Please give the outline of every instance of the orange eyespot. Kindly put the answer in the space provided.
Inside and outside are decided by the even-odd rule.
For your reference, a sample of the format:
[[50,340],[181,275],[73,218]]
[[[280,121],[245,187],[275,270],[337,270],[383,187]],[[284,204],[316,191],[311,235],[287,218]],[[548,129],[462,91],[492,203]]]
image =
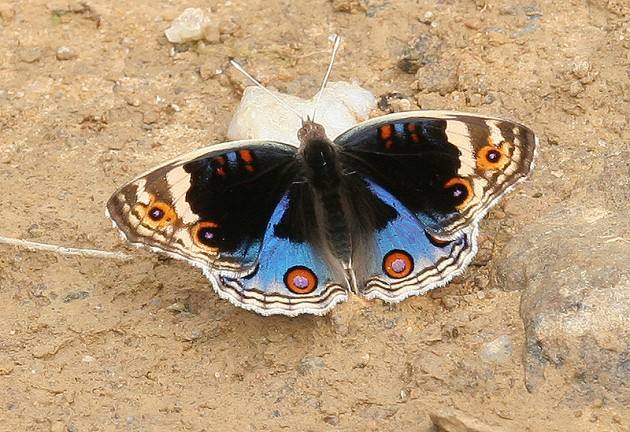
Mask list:
[[385,274],[392,278],[397,279],[403,278],[409,275],[413,271],[414,265],[413,259],[407,252],[400,250],[392,250],[384,257],[382,266]]
[[191,235],[195,244],[201,248],[208,250],[213,253],[218,252],[217,239],[218,241],[218,224],[211,221],[201,221],[191,227]]
[[299,294],[308,294],[313,292],[317,288],[318,282],[316,275],[309,268],[302,266],[294,266],[285,273],[284,282],[287,288],[294,293]]
[[444,188],[446,192],[450,197],[455,208],[459,210],[463,209],[473,196],[474,195],[470,181],[468,179],[460,177],[453,177],[444,184]]
[[512,145],[506,141],[502,141],[497,147],[489,140],[489,144],[476,151],[476,163],[477,169],[484,171],[487,170],[502,170],[510,163],[510,156],[512,149]]
[[150,195],[150,201],[148,205],[140,203],[135,205],[134,210],[140,219],[142,224],[154,229],[161,229],[173,223],[177,220],[177,215],[172,206],[163,201],[156,200],[155,195]]

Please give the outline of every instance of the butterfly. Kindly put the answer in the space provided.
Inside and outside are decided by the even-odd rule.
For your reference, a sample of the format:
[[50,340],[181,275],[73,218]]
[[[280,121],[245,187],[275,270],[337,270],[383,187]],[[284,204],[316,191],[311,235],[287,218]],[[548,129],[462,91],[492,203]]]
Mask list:
[[184,260],[201,269],[218,295],[236,305],[263,315],[324,314],[352,294],[393,303],[444,285],[465,269],[476,253],[479,221],[498,200],[532,171],[538,138],[529,128],[514,122],[473,114],[443,111],[414,111],[386,115],[358,124],[333,140],[327,138],[324,127],[307,117],[298,132],[299,146],[264,140],[244,140],[214,145],[174,159],[148,172],[120,188],[107,202],[107,214],[129,242]]

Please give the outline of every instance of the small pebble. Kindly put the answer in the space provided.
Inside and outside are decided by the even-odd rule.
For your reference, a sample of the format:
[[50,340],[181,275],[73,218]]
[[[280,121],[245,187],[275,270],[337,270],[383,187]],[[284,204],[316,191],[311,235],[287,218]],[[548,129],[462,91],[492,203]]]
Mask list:
[[466,27],[473,30],[478,30],[480,29],[482,24],[481,23],[478,19],[468,19],[463,22],[465,27]]
[[314,370],[323,369],[327,367],[325,362],[323,358],[319,356],[305,356],[301,361],[297,368],[298,373],[304,375]]
[[573,64],[572,68],[572,72],[575,77],[579,79],[586,78],[591,70],[591,64],[587,61],[583,61]]
[[370,360],[370,355],[369,353],[365,353],[361,358],[359,363],[358,364],[359,367],[366,367]]
[[56,52],[56,56],[57,60],[62,61],[71,60],[77,58],[78,56],[77,52],[75,51],[71,48],[66,46],[63,46],[58,48]]
[[350,13],[355,13],[365,11],[365,6],[358,0],[332,0],[332,7],[335,12]]
[[231,20],[225,20],[220,23],[219,27],[219,31],[221,35],[231,35],[235,33],[240,27],[234,20],[230,19]]
[[141,102],[139,98],[132,98],[130,97],[125,99],[126,103],[131,106],[138,107],[140,106]]
[[187,309],[186,305],[180,302],[176,302],[166,307],[166,310],[173,312],[185,312]]
[[203,10],[199,8],[186,8],[182,14],[175,19],[164,33],[169,42],[174,43],[182,43],[194,41],[204,38],[204,29],[211,24],[210,18],[206,16]]
[[424,35],[420,35],[408,43],[408,46],[403,49],[401,54],[398,59],[397,66],[404,72],[411,74],[415,74],[421,66],[439,61],[438,60],[441,44],[440,40],[434,36]]
[[20,61],[27,63],[33,63],[37,61],[41,58],[42,53],[40,49],[36,47],[23,47],[19,49],[17,54]]
[[445,60],[440,62],[428,64],[418,69],[416,76],[416,88],[421,91],[428,92],[436,92],[443,96],[453,92],[457,89],[459,82],[458,66],[454,61]]
[[0,18],[4,23],[8,23],[13,20],[16,14],[16,11],[10,6],[5,4],[1,4],[0,7]]
[[502,335],[483,346],[480,352],[480,358],[484,361],[490,363],[502,363],[510,359],[513,349],[512,341],[510,337],[506,335]]
[[218,25],[208,24],[203,30],[203,39],[211,44],[215,44],[221,42],[221,33]]
[[470,95],[468,103],[469,106],[476,107],[482,104],[482,97],[480,94],[476,93],[475,93],[471,95]]
[[[490,281],[488,275],[484,274],[479,274],[475,276],[474,281],[476,287],[480,289],[484,289],[485,288],[489,285]],[[484,297],[479,297],[479,291],[477,295],[480,299]]]
[[418,20],[421,22],[425,24],[431,24],[433,21],[434,17],[434,13],[430,11],[428,11]]
[[192,341],[199,339],[203,336],[203,331],[198,329],[195,329],[191,331],[190,335],[189,340]]
[[94,361],[95,359],[94,357],[89,355],[84,355],[82,359],[82,362],[86,363],[90,363]]
[[338,416],[334,415],[324,416],[323,421],[326,423],[335,426],[339,424],[339,420]]
[[407,401],[409,398],[409,391],[405,389],[401,389],[399,394],[401,401]]
[[575,97],[577,96],[584,91],[584,89],[582,85],[579,81],[575,81],[573,82],[572,82],[569,88],[569,92],[570,96]]
[[219,75],[223,72],[221,65],[217,60],[208,60],[203,64],[199,67],[199,73],[202,79],[207,80],[215,77]]
[[414,99],[408,96],[402,94],[398,92],[389,92],[380,96],[378,101],[377,106],[379,110],[385,113],[392,113],[397,112],[410,111],[418,108],[417,104],[416,104]]
[[6,360],[0,360],[0,376],[10,375],[13,371],[14,367],[13,363]]
[[151,124],[156,123],[159,119],[159,115],[156,111],[152,110],[150,110],[143,113],[143,122],[146,124]]
[[75,291],[67,293],[63,296],[62,302],[67,303],[77,300],[82,300],[88,297],[89,297],[90,293],[86,291]]

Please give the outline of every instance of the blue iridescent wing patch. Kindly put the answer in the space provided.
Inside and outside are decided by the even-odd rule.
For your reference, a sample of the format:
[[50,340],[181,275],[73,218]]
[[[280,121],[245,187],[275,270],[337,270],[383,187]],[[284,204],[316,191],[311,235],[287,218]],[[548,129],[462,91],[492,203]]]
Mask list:
[[462,230],[457,237],[451,240],[441,240],[433,236],[426,226],[416,216],[391,194],[371,180],[366,180],[367,187],[382,203],[391,207],[395,212],[395,216],[389,220],[385,226],[374,231],[372,249],[366,268],[367,274],[363,282],[364,286],[359,287],[359,293],[369,299],[378,298],[390,302],[397,302],[413,295],[418,295],[445,284],[464,270],[476,253],[476,226]]
[[234,277],[218,275],[210,269],[204,271],[213,284],[220,296],[246,309],[253,310],[263,315],[281,314],[293,316],[303,313],[323,315],[338,303],[346,300],[348,295],[347,286],[341,271],[333,272],[334,265],[324,262],[321,252],[316,251],[312,243],[303,237],[309,233],[299,231],[312,229],[308,220],[290,221],[286,216],[291,213],[291,206],[298,204],[290,199],[291,193],[286,193],[275,209],[268,224],[258,257],[257,263],[249,274]]

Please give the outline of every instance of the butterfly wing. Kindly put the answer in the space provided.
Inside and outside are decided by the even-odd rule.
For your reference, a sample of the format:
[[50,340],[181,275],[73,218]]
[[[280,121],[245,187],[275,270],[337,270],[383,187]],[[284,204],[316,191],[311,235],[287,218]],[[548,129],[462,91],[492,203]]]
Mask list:
[[235,304],[263,315],[282,314],[292,316],[304,313],[323,315],[338,303],[347,299],[348,295],[346,278],[340,264],[334,260],[325,260],[326,252],[316,221],[311,190],[305,183],[295,183],[282,198],[276,208],[268,224],[255,270],[246,276],[238,277],[206,273],[219,295]]
[[251,267],[255,262],[261,248],[267,224],[280,200],[288,188],[294,174],[296,150],[293,146],[271,142],[240,141],[209,147],[168,162],[130,182],[113,194],[107,204],[107,214],[131,244],[145,246],[189,262],[197,266],[237,274]]
[[362,123],[336,138],[335,143],[341,146],[346,169],[364,174],[391,193],[421,221],[436,236],[443,239],[459,238],[462,227],[475,225],[499,199],[514,185],[527,177],[533,166],[537,143],[537,139],[531,130],[522,125],[508,121],[471,114],[439,111],[418,111],[388,115]]
[[[464,270],[476,253],[477,247],[476,239],[477,226],[473,225],[460,230],[452,240],[442,240],[433,236],[427,226],[411,211],[389,192],[371,180],[363,178],[353,180],[363,185],[353,187],[353,197],[356,220],[353,239],[361,240],[362,246],[356,249],[352,260],[359,265],[354,269],[359,283],[358,290],[360,294],[370,299],[377,298],[390,302],[399,302],[412,295],[418,295],[445,284]],[[369,207],[365,208],[364,203],[370,203]]]
[[311,189],[303,182],[299,182],[299,167],[295,147],[278,143],[245,141],[213,146],[171,161],[137,178],[112,195],[107,205],[107,211],[114,223],[131,243],[148,247],[186,261],[201,268],[219,295],[237,305],[264,315],[281,314],[293,316],[302,313],[323,314],[339,302],[348,298],[344,273],[333,260],[323,261],[326,254],[316,220]]

